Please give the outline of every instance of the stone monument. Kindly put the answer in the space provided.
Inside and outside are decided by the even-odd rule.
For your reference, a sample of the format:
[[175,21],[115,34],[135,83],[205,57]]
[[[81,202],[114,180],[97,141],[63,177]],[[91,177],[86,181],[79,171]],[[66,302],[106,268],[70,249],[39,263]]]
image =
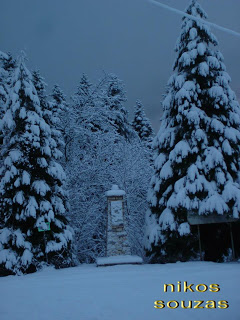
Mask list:
[[119,264],[142,264],[142,258],[136,256],[132,256],[130,246],[128,241],[128,237],[126,227],[126,219],[124,213],[124,201],[125,191],[119,189],[118,185],[113,185],[111,189],[106,192],[107,200],[107,234],[106,253],[106,257],[97,259],[97,266],[103,266]]
[[126,230],[126,223],[124,215],[124,201],[125,191],[119,189],[118,185],[113,185],[111,190],[107,191],[106,193],[108,205],[107,231],[107,256],[130,255],[131,253]]

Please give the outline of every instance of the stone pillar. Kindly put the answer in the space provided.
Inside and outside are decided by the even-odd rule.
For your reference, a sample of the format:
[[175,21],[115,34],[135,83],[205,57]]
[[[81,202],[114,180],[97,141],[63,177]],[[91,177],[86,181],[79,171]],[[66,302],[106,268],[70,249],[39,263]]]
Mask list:
[[124,255],[131,255],[131,251],[129,246],[127,234],[125,226],[126,223],[124,215],[124,201],[125,191],[119,189],[118,185],[113,185],[111,190],[107,191],[106,193],[108,204],[107,232],[107,257],[113,256]]

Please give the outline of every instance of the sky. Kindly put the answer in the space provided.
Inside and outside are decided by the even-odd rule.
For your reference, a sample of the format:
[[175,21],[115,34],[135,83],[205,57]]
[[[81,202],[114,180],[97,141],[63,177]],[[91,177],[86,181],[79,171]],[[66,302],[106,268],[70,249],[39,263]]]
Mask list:
[[[28,68],[33,69],[39,69],[47,82],[49,91],[55,83],[59,84],[68,97],[75,92],[82,73],[86,73],[92,82],[96,82],[100,77],[103,70],[115,73],[124,82],[128,100],[126,104],[131,119],[136,99],[140,99],[144,104],[146,114],[150,119],[156,132],[159,128],[159,120],[162,113],[161,103],[163,95],[166,91],[166,84],[172,73],[172,68],[175,57],[174,49],[177,38],[180,33],[181,17],[172,12],[158,7],[146,0],[20,0],[2,1],[0,15],[0,50],[18,55],[23,49],[28,57]],[[208,15],[209,21],[213,22],[227,28],[240,32],[240,0],[198,0]],[[240,38],[212,28],[219,41],[219,47],[225,58],[225,63],[232,80],[231,87],[240,98]],[[184,11],[190,0],[161,0],[160,2]]]

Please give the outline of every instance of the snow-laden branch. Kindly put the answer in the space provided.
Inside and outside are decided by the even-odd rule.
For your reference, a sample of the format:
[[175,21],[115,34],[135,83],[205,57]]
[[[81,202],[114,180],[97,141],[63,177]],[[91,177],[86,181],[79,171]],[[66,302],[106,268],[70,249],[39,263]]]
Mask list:
[[217,29],[225,32],[235,36],[240,37],[240,33],[239,33],[235,31],[221,26],[211,22],[205,20],[198,17],[195,17],[185,12],[174,8],[164,4],[155,0],[147,0],[150,2],[155,5],[157,5],[163,8],[173,12],[179,15],[187,17],[193,20],[198,21],[213,27]]

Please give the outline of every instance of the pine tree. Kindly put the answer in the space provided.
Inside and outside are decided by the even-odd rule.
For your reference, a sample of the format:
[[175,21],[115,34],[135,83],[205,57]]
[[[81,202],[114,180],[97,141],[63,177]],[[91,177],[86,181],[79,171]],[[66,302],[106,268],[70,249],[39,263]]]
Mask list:
[[134,118],[132,124],[133,129],[136,131],[141,141],[150,149],[151,149],[151,145],[153,136],[153,130],[151,124],[149,120],[146,116],[144,110],[144,108],[142,104],[139,100],[137,100],[135,109]]
[[[97,88],[91,84],[86,74],[83,74],[81,78],[75,94],[71,97],[72,103],[69,108],[68,112],[71,118],[71,121],[69,121],[69,125],[72,129],[70,133],[71,143],[75,138],[78,139],[80,134],[80,137],[83,133],[84,135],[84,131],[90,128],[94,131],[95,125],[95,117],[94,119],[95,111],[95,106],[94,99],[96,94]],[[67,151],[70,153],[70,150]]]
[[105,89],[103,92],[104,97],[103,99],[106,110],[109,115],[108,117],[108,121],[115,129],[118,134],[128,139],[129,139],[132,133],[130,126],[128,123],[128,112],[123,104],[126,100],[123,83],[116,75],[112,74],[107,74],[107,83]]
[[59,86],[60,85],[56,85],[53,88],[52,93],[51,95],[52,99],[50,102],[50,107],[52,115],[51,118],[52,134],[57,143],[58,148],[59,150],[63,150],[65,146],[65,142],[64,140],[67,134],[66,131],[66,116],[68,113],[69,109],[68,105],[66,101],[66,97],[63,92]]
[[9,59],[8,58],[8,57],[5,53],[1,52],[0,53],[0,145],[1,147],[3,137],[2,136],[1,129],[1,125],[2,119],[4,115],[8,99],[8,92],[7,83],[8,73],[6,69],[5,68],[5,60]]
[[7,87],[6,89],[8,75],[7,71],[5,67],[5,62],[8,58],[8,57],[5,53],[1,52],[0,53],[0,118],[1,120],[4,114],[5,106],[7,102],[8,93]]
[[50,108],[47,107],[47,99],[46,90],[47,84],[46,84],[44,79],[41,75],[39,70],[36,70],[32,72],[32,80],[35,87],[37,91],[37,94],[41,104],[42,108],[44,111]]
[[11,79],[12,71],[14,70],[16,61],[15,61],[10,53],[6,54],[2,52],[0,52],[0,120],[2,119],[5,112],[6,107],[8,103],[9,89],[11,85]]
[[0,265],[1,273],[16,274],[35,271],[44,262],[60,267],[69,265],[71,261],[70,249],[72,237],[72,233],[65,216],[66,211],[65,202],[65,194],[62,186],[65,176],[63,169],[56,160],[57,150],[57,145],[51,134],[51,129],[44,119],[40,101],[30,73],[26,67],[22,57],[14,73],[10,95],[10,101],[3,119],[4,141],[3,156],[5,160],[0,185],[0,214],[1,224],[5,226],[0,231]]
[[78,85],[76,93],[72,96],[73,104],[74,108],[77,114],[78,118],[81,116],[81,112],[85,104],[89,104],[92,96],[92,91],[93,87],[88,78],[86,74],[83,74]]
[[[3,147],[3,138],[4,136],[2,128],[3,122],[2,120],[4,115],[6,111],[7,106],[9,102],[9,89],[11,85],[12,72],[15,66],[15,61],[12,57],[10,53],[6,54],[2,52],[0,52],[0,151]],[[1,175],[1,170],[3,163],[3,159],[0,152],[0,177]]]
[[[150,207],[146,217],[147,224],[145,245],[148,255],[152,255],[154,261],[168,261],[185,260],[194,255],[195,233],[194,227],[190,227],[187,221],[187,216],[189,212],[200,215],[223,214],[239,218],[240,204],[239,167],[240,141],[240,109],[234,93],[229,86],[230,78],[226,71],[221,53],[214,48],[218,44],[216,38],[210,31],[209,26],[198,20],[196,21],[184,16],[182,24],[181,34],[176,46],[177,57],[174,66],[175,72],[169,81],[167,94],[163,102],[164,111],[159,132],[153,143],[155,153],[154,174],[151,180],[148,198]],[[189,14],[206,20],[207,16],[196,0],[192,0],[186,11]]]
[[57,142],[58,148],[64,155],[64,159],[61,161],[65,168],[66,163],[69,159],[70,155],[71,144],[73,143],[74,137],[75,126],[74,119],[74,110],[69,105],[66,100],[66,97],[59,85],[54,85],[51,96],[52,98],[50,101],[50,107],[52,115],[51,118],[51,126],[53,129],[53,134],[54,138]]
[[59,86],[60,85],[54,85],[51,96],[52,98],[52,110],[54,117],[56,117],[60,119],[61,117],[62,112],[64,112],[67,103],[66,102],[66,97],[65,95]]

